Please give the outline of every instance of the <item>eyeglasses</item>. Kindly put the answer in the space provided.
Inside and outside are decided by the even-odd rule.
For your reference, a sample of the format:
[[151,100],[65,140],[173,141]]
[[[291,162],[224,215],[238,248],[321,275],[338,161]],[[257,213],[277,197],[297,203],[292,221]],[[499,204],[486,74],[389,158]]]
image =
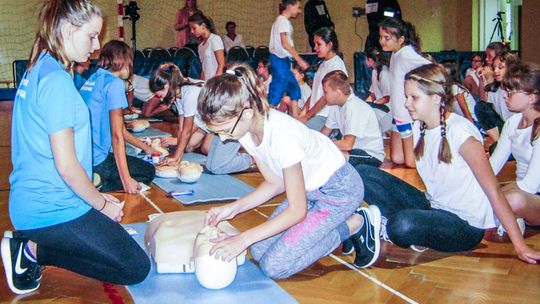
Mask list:
[[505,90],[507,96],[510,97],[516,94],[521,93],[528,95],[530,93],[522,90]]
[[211,128],[206,124],[205,123],[205,128],[210,132],[216,135],[222,135],[230,137],[234,137],[234,133],[235,129],[240,121],[241,118],[245,110],[251,108],[243,108],[238,117],[236,121],[230,131],[222,131],[214,130]]

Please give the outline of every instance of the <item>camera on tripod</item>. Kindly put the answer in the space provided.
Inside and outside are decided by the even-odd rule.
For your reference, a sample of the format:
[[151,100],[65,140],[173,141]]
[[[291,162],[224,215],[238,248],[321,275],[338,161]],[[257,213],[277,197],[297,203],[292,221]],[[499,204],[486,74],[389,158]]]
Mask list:
[[502,11],[500,11],[496,13],[496,17],[493,19],[491,20],[494,21],[502,21],[502,15],[506,13]]
[[138,6],[136,1],[130,1],[127,6],[126,4],[124,7],[125,16],[124,19],[130,19],[130,20],[135,22],[139,20],[140,19],[140,15],[137,11],[141,9]]

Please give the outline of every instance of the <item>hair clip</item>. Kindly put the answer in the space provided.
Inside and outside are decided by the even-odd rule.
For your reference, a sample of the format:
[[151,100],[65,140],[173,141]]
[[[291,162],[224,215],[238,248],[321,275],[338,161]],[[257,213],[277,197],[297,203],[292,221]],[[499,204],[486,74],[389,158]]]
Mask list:
[[241,75],[243,74],[239,71],[235,69],[236,70],[232,70],[228,69],[224,72],[227,74],[239,77],[243,76]]

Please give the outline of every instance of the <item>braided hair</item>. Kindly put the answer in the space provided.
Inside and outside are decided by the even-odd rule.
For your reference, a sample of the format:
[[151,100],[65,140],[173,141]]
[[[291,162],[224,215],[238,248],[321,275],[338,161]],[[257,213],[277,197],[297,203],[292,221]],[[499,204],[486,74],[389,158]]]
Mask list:
[[[439,147],[438,160],[450,164],[452,157],[451,151],[446,137],[447,133],[445,116],[446,118],[446,113],[451,111],[453,99],[452,97],[450,80],[445,68],[439,64],[427,64],[412,70],[405,75],[405,80],[411,80],[417,82],[418,88],[428,95],[436,95],[440,96],[440,118],[441,140]],[[418,160],[423,157],[425,141],[424,141],[426,125],[423,121],[420,129],[421,133],[421,136],[414,150],[417,161]]]

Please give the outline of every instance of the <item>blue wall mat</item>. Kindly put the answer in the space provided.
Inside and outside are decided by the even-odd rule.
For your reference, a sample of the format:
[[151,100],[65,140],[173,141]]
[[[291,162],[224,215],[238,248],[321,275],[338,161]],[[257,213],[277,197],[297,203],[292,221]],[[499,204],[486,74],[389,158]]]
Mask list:
[[[127,286],[127,287],[136,304],[173,303],[179,303],[188,304],[192,303],[203,304],[212,304],[216,303],[225,304],[252,303],[252,304],[277,303],[298,303],[295,299],[284,290],[275,282],[268,277],[247,258],[245,264],[239,267],[237,275],[233,283],[226,288],[219,290],[213,290],[207,289],[199,284],[194,274],[158,274],[152,261],[152,268],[147,278],[139,284]],[[138,233],[133,236],[139,245],[144,248],[143,244],[144,240],[144,234],[147,223],[126,224],[125,227],[133,227]]]
[[[206,202],[238,199],[253,191],[253,187],[229,175],[216,175],[203,173],[198,181],[194,183],[184,183],[175,178],[170,179],[160,178],[156,177],[153,182],[155,184],[166,192],[173,191],[183,192],[190,190],[194,190],[194,195],[188,195],[178,196],[174,198],[184,204],[191,204],[201,202]],[[206,159],[204,155],[193,153],[185,153],[183,160],[204,164]]]

